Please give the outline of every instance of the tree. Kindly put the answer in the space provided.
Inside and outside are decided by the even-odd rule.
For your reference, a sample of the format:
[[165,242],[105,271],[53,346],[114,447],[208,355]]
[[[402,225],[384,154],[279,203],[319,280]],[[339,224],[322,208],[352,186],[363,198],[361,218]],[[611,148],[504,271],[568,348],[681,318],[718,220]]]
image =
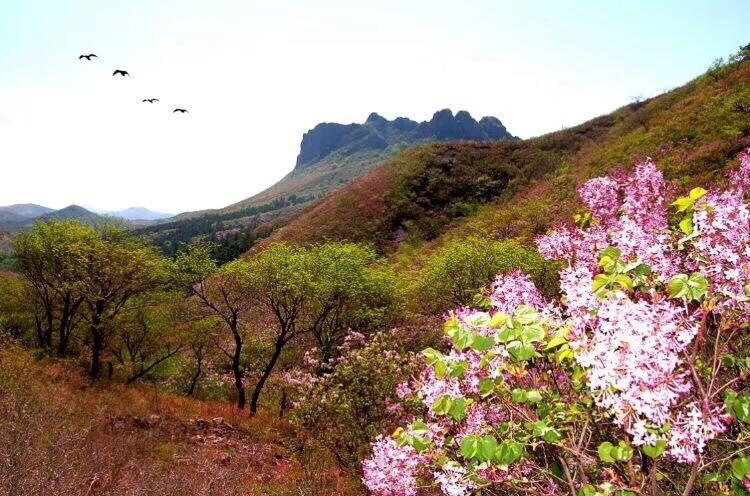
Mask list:
[[299,336],[312,334],[325,355],[330,356],[350,326],[370,326],[384,321],[386,317],[398,314],[391,311],[398,299],[393,276],[371,267],[376,258],[372,249],[361,245],[342,243],[331,243],[307,247],[295,247],[284,244],[273,244],[249,260],[247,273],[251,280],[251,296],[273,319],[273,351],[253,391],[250,408],[252,414],[256,414],[261,393],[285,347]]
[[[254,302],[249,291],[248,263],[240,260],[219,267],[212,257],[212,245],[205,244],[191,246],[177,256],[174,266],[173,276],[176,283],[199,302],[205,319],[217,319],[230,331],[232,346],[218,345],[221,351],[229,358],[238,396],[237,400],[239,409],[246,406],[246,396],[244,384],[245,371],[242,365],[242,356],[244,341],[241,322],[246,312],[252,308]],[[203,348],[200,347],[196,356],[198,367],[202,367]]]
[[67,352],[71,336],[81,323],[81,307],[85,300],[84,292],[85,262],[88,247],[96,242],[97,232],[91,227],[81,225],[73,221],[58,222],[52,221],[48,223],[38,222],[32,230],[19,234],[15,245],[15,249],[19,270],[28,281],[33,289],[33,304],[38,310],[35,326],[37,345],[44,350],[51,351],[56,340],[56,351],[58,356],[64,356]]
[[163,259],[150,248],[142,245],[124,231],[115,227],[105,227],[97,233],[100,235],[91,240],[85,248],[82,263],[82,269],[85,273],[81,289],[85,306],[83,315],[89,327],[91,352],[91,362],[90,373],[93,378],[99,378],[101,374],[102,358],[114,333],[114,322],[131,300],[157,287],[163,279]]
[[33,300],[33,289],[27,280],[12,274],[6,274],[0,273],[0,330],[16,338],[22,338],[27,331],[35,328],[35,324],[38,320],[38,313]]
[[520,269],[533,276],[538,286],[547,294],[555,293],[556,265],[545,262],[536,249],[526,247],[513,240],[498,241],[484,238],[471,237],[467,239],[452,241],[429,257],[418,274],[418,279],[414,289],[415,298],[426,312],[432,313],[469,305],[476,294],[493,280],[498,273],[504,273],[514,269]]
[[185,318],[182,311],[183,306],[180,296],[164,291],[155,291],[130,300],[131,301],[116,320],[114,342],[112,346],[112,353],[125,370],[127,383],[129,384],[148,375],[160,365],[176,355],[185,348],[187,337]]

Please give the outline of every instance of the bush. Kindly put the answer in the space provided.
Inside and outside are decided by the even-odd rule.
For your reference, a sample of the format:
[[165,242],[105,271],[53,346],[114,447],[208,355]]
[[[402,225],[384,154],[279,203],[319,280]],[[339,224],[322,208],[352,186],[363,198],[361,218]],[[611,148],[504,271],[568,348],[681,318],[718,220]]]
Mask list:
[[513,269],[519,269],[531,275],[545,294],[551,295],[556,292],[555,278],[557,265],[545,261],[535,249],[524,246],[513,240],[498,241],[474,237],[463,240],[455,240],[432,255],[426,262],[420,272],[414,290],[416,299],[427,313],[446,311],[451,308],[469,305],[475,294],[490,283],[498,273],[506,273]]

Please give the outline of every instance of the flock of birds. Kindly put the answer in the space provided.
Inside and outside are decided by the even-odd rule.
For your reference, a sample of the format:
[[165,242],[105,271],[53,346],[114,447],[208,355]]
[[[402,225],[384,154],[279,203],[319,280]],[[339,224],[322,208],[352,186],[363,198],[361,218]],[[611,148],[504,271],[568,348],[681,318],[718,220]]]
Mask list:
[[[112,77],[132,77],[127,70],[117,69],[112,73]],[[85,59],[90,62],[94,58],[98,58],[97,54],[91,53],[87,54],[83,54],[79,55],[78,60]],[[144,98],[141,103],[146,103],[153,104],[160,101],[158,98]],[[184,108],[174,108],[172,112],[175,113],[188,113],[188,110]]]

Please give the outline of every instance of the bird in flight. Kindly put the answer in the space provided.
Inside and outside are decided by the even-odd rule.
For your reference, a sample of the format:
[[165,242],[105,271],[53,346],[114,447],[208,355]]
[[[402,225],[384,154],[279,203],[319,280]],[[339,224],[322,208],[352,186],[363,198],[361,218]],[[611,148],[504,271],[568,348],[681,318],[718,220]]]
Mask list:
[[91,61],[92,57],[94,58],[98,58],[99,57],[95,54],[92,53],[88,54],[81,54],[78,59],[80,60],[85,58],[86,60]]
[[150,103],[158,102],[160,100],[157,98],[147,98],[142,100],[143,103],[147,102]]
[[174,113],[178,112],[183,113],[183,114],[189,112],[186,109],[182,108],[176,108],[173,110],[173,114]]
[[123,77],[127,76],[130,77],[130,75],[127,71],[117,69],[119,70],[115,70],[112,75],[115,76],[119,74],[120,75]]

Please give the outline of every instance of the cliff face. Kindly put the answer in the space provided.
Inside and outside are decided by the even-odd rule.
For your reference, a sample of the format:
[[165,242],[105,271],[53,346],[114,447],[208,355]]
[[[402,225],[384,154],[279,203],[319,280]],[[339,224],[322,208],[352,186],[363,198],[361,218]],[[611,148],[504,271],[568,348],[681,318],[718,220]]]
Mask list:
[[454,115],[448,108],[435,113],[431,120],[419,123],[407,118],[400,117],[390,121],[373,112],[363,124],[353,124],[321,123],[304,134],[296,164],[295,171],[309,167],[335,152],[344,157],[360,152],[383,150],[393,145],[414,146],[425,142],[460,140],[483,141],[494,141],[502,139],[514,140],[518,138],[509,133],[500,120],[494,117],[484,117],[477,122],[467,111],[460,111]]

